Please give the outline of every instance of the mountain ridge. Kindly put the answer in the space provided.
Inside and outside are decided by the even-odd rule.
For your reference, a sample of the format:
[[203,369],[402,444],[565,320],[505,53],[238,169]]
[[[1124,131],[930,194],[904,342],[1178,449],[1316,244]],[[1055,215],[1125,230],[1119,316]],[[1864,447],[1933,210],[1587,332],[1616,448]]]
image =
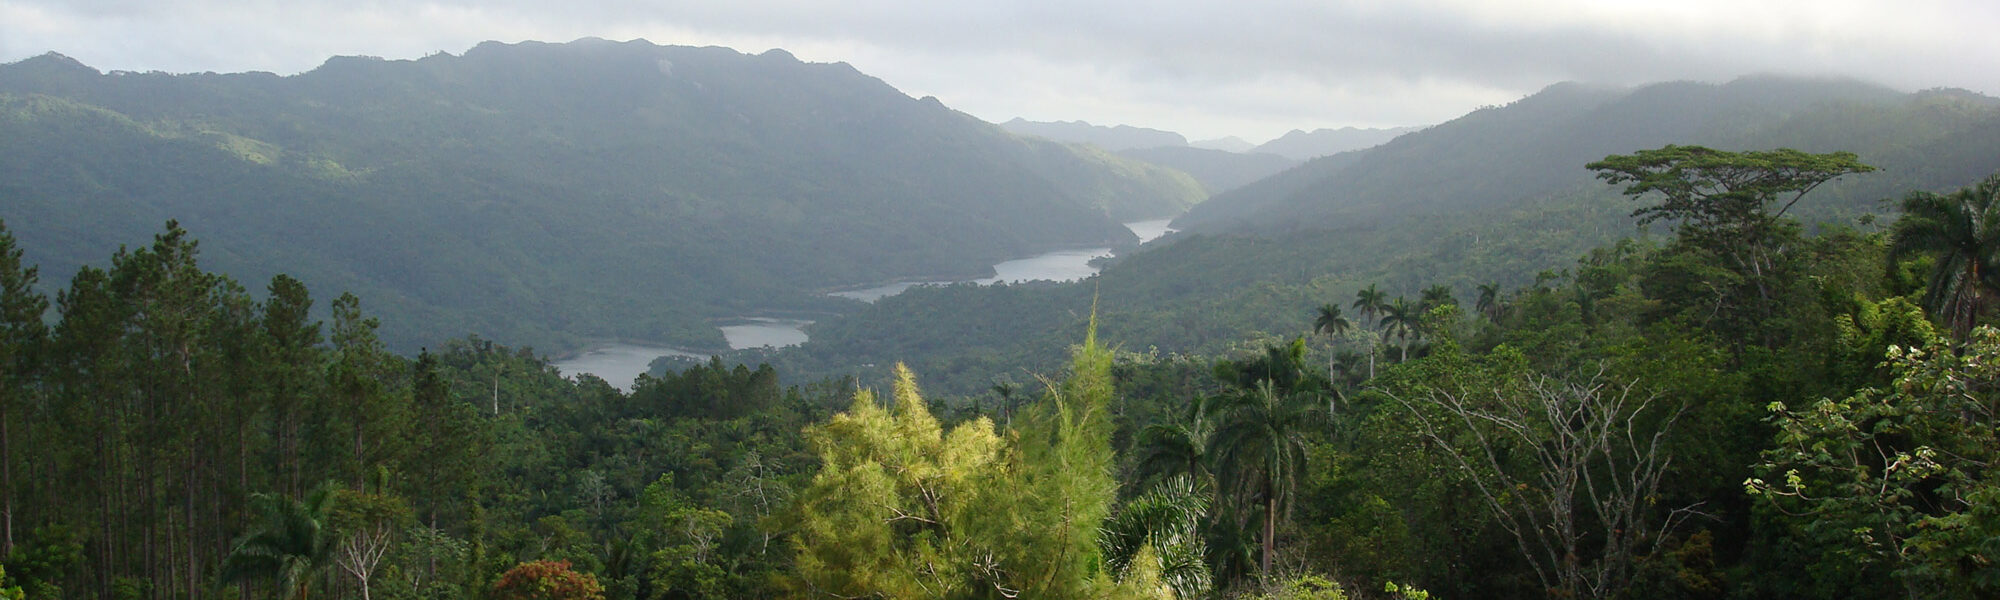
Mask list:
[[[140,243],[166,219],[177,218],[204,242],[205,256],[254,289],[275,272],[292,272],[324,299],[351,289],[376,304],[398,350],[472,333],[514,344],[570,349],[593,339],[637,339],[706,349],[722,346],[712,320],[766,311],[841,311],[848,306],[815,293],[825,287],[913,275],[983,272],[993,263],[1057,246],[1130,242],[1118,219],[1169,216],[1206,195],[1183,174],[1108,155],[1087,155],[1051,142],[1019,138],[931,99],[914,99],[844,63],[803,63],[781,50],[749,55],[729,50],[588,39],[567,43],[482,43],[461,55],[437,54],[411,61],[337,56],[299,75],[106,73],[49,55],[0,66],[0,204],[55,286],[99,252],[82,249]],[[118,215],[112,225],[94,224],[97,215]]]

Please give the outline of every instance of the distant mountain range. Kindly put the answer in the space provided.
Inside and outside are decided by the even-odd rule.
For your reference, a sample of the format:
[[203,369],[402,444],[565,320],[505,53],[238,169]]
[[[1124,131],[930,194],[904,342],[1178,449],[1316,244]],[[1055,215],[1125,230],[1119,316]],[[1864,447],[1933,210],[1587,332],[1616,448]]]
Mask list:
[[822,324],[809,344],[771,356],[783,371],[804,376],[860,374],[876,380],[886,375],[865,365],[904,360],[920,372],[952,374],[929,379],[929,386],[971,394],[1022,370],[1056,369],[1064,346],[1086,325],[1081,307],[1098,306],[1099,339],[1162,353],[1225,353],[1248,336],[1290,337],[1308,330],[1316,305],[1351,301],[1357,289],[1373,284],[1397,297],[1442,284],[1468,299],[1477,285],[1526,286],[1544,276],[1562,277],[1590,250],[1639,232],[1629,214],[1638,206],[1583,166],[1604,157],[1674,144],[1700,144],[1734,150],[1792,147],[1815,152],[1852,151],[1879,169],[1817,189],[1791,213],[1809,226],[1873,228],[1863,216],[1894,213],[1893,200],[1912,190],[1950,191],[2000,172],[2000,100],[1955,89],[1907,93],[1855,81],[1756,77],[1720,84],[1677,82],[1629,88],[1560,83],[1507,106],[1488,107],[1375,147],[1325,156],[1212,197],[1173,223],[1182,232],[1121,258],[1089,282],[1064,286],[922,289]]
[[1163,146],[1148,148],[1130,149],[1117,152],[1122,156],[1185,172],[1201,183],[1212,195],[1239,187],[1283,171],[1296,165],[1298,161],[1278,155],[1265,153],[1241,153],[1188,146]]
[[828,287],[909,277],[984,274],[992,263],[1060,246],[1125,243],[1133,239],[1117,222],[1176,214],[1207,194],[1183,173],[1091,149],[1017,136],[927,98],[915,100],[843,63],[809,64],[776,50],[753,56],[727,50],[586,39],[570,43],[481,44],[460,56],[441,54],[411,61],[339,56],[303,75],[103,73],[56,53],[0,66],[0,212],[54,288],[81,264],[102,264],[119,244],[143,244],[167,219],[179,219],[202,243],[204,262],[257,290],[275,272],[300,276],[321,300],[354,290],[399,350],[473,332],[511,344],[561,349],[603,338],[720,348],[714,319],[773,311],[840,311],[850,306],[816,293]]
[[1188,141],[1180,134],[1168,131],[1123,125],[1101,126],[1082,121],[1050,122],[1037,122],[1016,118],[1000,124],[1003,129],[1019,135],[1039,137],[1063,142],[1091,144],[1106,150],[1117,151],[1143,148],[1188,146]]
[[1254,150],[1257,145],[1232,135],[1221,138],[1190,141],[1188,145],[1195,148],[1218,150],[1229,152],[1246,153]]
[[1403,134],[1421,130],[1421,127],[1373,128],[1344,127],[1337,129],[1319,129],[1309,132],[1295,129],[1280,137],[1255,147],[1251,152],[1274,154],[1302,161],[1329,155],[1372,147],[1385,143]]
[[1218,195],[1174,222],[1177,229],[1200,232],[1274,232],[1307,229],[1372,227],[1386,220],[1502,208],[1576,189],[1604,189],[1582,165],[1609,155],[1676,144],[1700,144],[1726,149],[1796,148],[1816,152],[1849,150],[1882,170],[1818,190],[1806,211],[1877,211],[1876,201],[1910,190],[1959,187],[2000,169],[2000,99],[1946,89],[1907,94],[1859,81],[1755,77],[1722,84],[1680,82],[1625,88],[1560,83],[1507,106],[1485,108],[1446,123],[1403,135],[1371,149],[1322,157],[1265,180]]
[[1109,126],[1094,125],[1085,121],[1037,122],[1016,118],[1000,125],[1012,133],[1069,143],[1091,145],[1126,156],[1187,172],[1198,180],[1212,193],[1223,192],[1279,172],[1299,162],[1319,157],[1377,146],[1405,133],[1422,130],[1418,127],[1378,129],[1346,127],[1338,129],[1320,129],[1310,132],[1295,130],[1261,145],[1253,145],[1235,136],[1191,143],[1182,135],[1174,132],[1123,125]]

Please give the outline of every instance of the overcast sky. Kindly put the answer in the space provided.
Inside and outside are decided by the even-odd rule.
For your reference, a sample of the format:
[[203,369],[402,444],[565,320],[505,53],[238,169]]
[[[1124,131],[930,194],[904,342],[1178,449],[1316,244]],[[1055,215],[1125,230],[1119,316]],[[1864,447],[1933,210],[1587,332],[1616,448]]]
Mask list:
[[1558,0],[1536,1],[1416,0],[1229,1],[1161,0],[1102,2],[1083,0],[570,0],[0,0],[0,63],[56,50],[103,70],[303,72],[338,54],[414,58],[441,51],[459,54],[481,41],[563,41],[590,36],[619,40],[643,38],[662,44],[721,45],[752,53],[780,47],[809,62],[845,61],[913,96],[936,95],[948,105],[986,119],[1079,120],[1174,130],[1196,139],[1236,135],[1257,143],[1295,128],[1415,126],[1448,120],[1482,105],[1509,103],[1559,80],[1631,85],[1666,80],[1722,81],[1753,73],[1849,76],[1908,90],[1954,86],[2000,96],[2000,3],[1993,0]]

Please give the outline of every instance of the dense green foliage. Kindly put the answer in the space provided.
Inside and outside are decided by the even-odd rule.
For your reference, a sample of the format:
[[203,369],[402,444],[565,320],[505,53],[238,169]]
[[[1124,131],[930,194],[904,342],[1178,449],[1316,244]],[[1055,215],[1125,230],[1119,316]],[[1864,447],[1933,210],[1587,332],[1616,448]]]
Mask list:
[[770,312],[831,312],[852,304],[818,295],[822,289],[913,277],[982,276],[993,263],[1067,245],[1108,245],[1132,239],[1117,221],[1172,216],[1206,196],[1186,175],[1090,149],[1015,137],[930,99],[915,100],[845,64],[804,64],[779,50],[751,57],[725,49],[582,40],[568,44],[484,44],[458,56],[440,54],[409,62],[343,56],[298,76],[99,72],[55,54],[0,66],[0,203],[39,264],[65,274],[171,218],[205,238],[215,270],[252,282],[287,272],[315,288],[355,290],[384,318],[387,347],[408,353],[427,341],[471,333],[552,349],[573,348],[588,340],[631,338],[712,350],[725,347],[711,320]]
[[[1917,190],[1937,194],[1969,185],[2000,168],[2000,105],[1990,98],[1949,89],[1907,95],[1856,83],[1754,77],[1723,85],[1664,83],[1627,91],[1561,84],[1508,106],[1484,109],[1369,150],[1323,157],[1205,202],[1175,223],[1191,229],[1110,264],[1091,281],[1062,286],[918,289],[818,325],[805,345],[775,355],[744,354],[742,360],[769,361],[792,376],[860,375],[865,381],[885,381],[887,364],[905,360],[936,389],[966,394],[1018,376],[1017,368],[1048,369],[1060,363],[1065,333],[1081,326],[1081,313],[1047,307],[1076,307],[1101,294],[1103,335],[1112,342],[1169,353],[1214,355],[1242,347],[1246,340],[1290,336],[1318,306],[1372,284],[1415,300],[1425,287],[1446,285],[1472,309],[1482,284],[1509,289],[1545,282],[1572,270],[1575,257],[1634,234],[1632,212],[1654,201],[1622,201],[1617,188],[1595,181],[1585,165],[1613,155],[1708,140],[1717,148],[1780,147],[1855,152],[1853,159],[1880,170],[1827,183],[1782,215],[1800,220],[1808,231],[1835,225],[1873,231],[1896,206],[1882,201]],[[1657,226],[1637,229],[1642,238],[1671,232]]]
[[[274,274],[260,295],[204,264],[205,250],[174,220],[147,245],[117,250],[105,266],[81,266],[50,301],[31,245],[0,233],[0,598],[656,599],[769,597],[1100,598],[1988,598],[2000,591],[2000,490],[1993,484],[1999,352],[1988,217],[2000,177],[1962,182],[1991,103],[1948,91],[1910,97],[1848,86],[1848,104],[1800,102],[1786,84],[1752,80],[1721,87],[1668,86],[1630,95],[1565,87],[1425,133],[1489,126],[1523,135],[1575,111],[1608,117],[1655,110],[1665,132],[1730,123],[1784,140],[1837,129],[1859,153],[1640,145],[1582,159],[1622,189],[1463,169],[1531,199],[1433,219],[1422,214],[1267,237],[1198,235],[1124,258],[1088,284],[921,287],[820,327],[813,342],[754,367],[719,358],[641,377],[628,394],[590,375],[566,378],[534,352],[465,336],[408,356],[393,351],[362,295],[340,294],[318,312],[305,280]],[[87,115],[114,131],[194,152],[294,153],[277,135],[146,133],[171,121],[39,95],[8,97],[26,110]],[[1440,144],[1421,133],[1405,145],[1323,159],[1245,190],[1313,190],[1312,170]],[[1464,209],[1478,184],[1448,177],[1414,193],[1419,207]],[[1878,227],[1856,199],[1892,180],[1907,213]],[[372,65],[340,61],[298,80],[267,78],[267,93]],[[492,48],[417,64],[431,70],[508,50]],[[47,60],[12,66],[96,80]],[[1927,170],[1890,147],[1940,153]],[[366,79],[379,99],[396,96],[396,78]],[[1632,216],[1666,225],[1622,240]],[[1718,93],[1749,112],[1704,112]],[[367,182],[398,167],[384,162],[352,176]],[[701,62],[651,66],[683,78]],[[1092,151],[1051,146],[1051,153],[1095,161]],[[426,147],[401,156],[419,161],[450,154]],[[317,168],[359,168],[353,156]],[[589,42],[571,50],[633,49]]]

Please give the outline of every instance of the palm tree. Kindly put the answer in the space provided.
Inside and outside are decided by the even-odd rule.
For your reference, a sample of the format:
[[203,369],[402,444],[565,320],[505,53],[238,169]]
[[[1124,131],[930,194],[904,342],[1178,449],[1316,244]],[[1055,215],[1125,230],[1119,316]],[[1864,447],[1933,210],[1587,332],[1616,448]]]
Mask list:
[[1012,381],[1004,381],[993,384],[990,389],[999,396],[999,407],[1002,413],[1003,423],[1010,425],[1015,406],[1014,396],[1018,388]]
[[284,600],[307,597],[312,579],[331,564],[336,538],[330,529],[336,486],[330,480],[312,491],[301,501],[277,494],[255,494],[250,500],[264,522],[258,528],[238,541],[222,564],[221,581],[231,583],[254,579],[270,579],[276,584],[275,596]]
[[1213,476],[1210,470],[1209,438],[1214,431],[1208,416],[1208,407],[1214,403],[1206,397],[1196,396],[1191,402],[1185,415],[1173,421],[1148,425],[1139,435],[1137,473],[1139,482],[1161,481],[1184,475],[1202,489],[1208,489],[1212,484]]
[[1897,221],[1889,252],[1891,264],[1912,254],[1933,255],[1936,259],[1924,299],[1924,306],[1950,327],[1957,339],[1962,340],[2000,292],[2000,201],[2000,174],[1975,185],[1960,189],[1948,195],[1914,192],[1903,199],[1904,216]]
[[1335,304],[1327,303],[1321,305],[1317,310],[1317,314],[1314,324],[1315,333],[1331,336],[1336,336],[1345,332],[1352,328],[1352,323],[1345,319],[1341,307]]
[[1436,307],[1449,305],[1455,307],[1459,305],[1450,287],[1439,283],[1423,290],[1419,304],[1421,311],[1426,313]]
[[1366,319],[1371,320],[1380,314],[1387,307],[1387,298],[1386,293],[1380,290],[1376,284],[1372,284],[1357,292],[1357,298],[1352,306]]
[[[1373,321],[1388,307],[1386,293],[1380,290],[1376,284],[1372,284],[1357,292],[1357,298],[1352,306],[1358,310],[1365,320]],[[1374,364],[1375,352],[1375,344],[1371,344],[1369,350],[1369,377],[1373,379],[1375,372]],[[1378,331],[1376,341],[1380,341],[1381,335]]]
[[1422,325],[1423,313],[1418,305],[1409,303],[1405,298],[1399,297],[1386,308],[1382,320],[1385,335],[1398,338],[1402,361],[1407,361],[1409,338],[1419,336]]
[[1124,576],[1142,554],[1141,549],[1149,546],[1154,554],[1161,580],[1174,590],[1176,598],[1199,598],[1207,596],[1212,586],[1211,572],[1204,560],[1207,550],[1203,532],[1210,505],[1205,492],[1196,482],[1185,476],[1176,476],[1154,485],[1149,491],[1125,503],[1105,524],[1100,536],[1107,564]]
[[1274,555],[1276,521],[1288,509],[1299,479],[1304,473],[1306,457],[1304,434],[1322,413],[1311,392],[1285,393],[1268,378],[1257,382],[1253,390],[1235,390],[1220,397],[1216,412],[1223,418],[1209,446],[1215,455],[1219,478],[1240,502],[1259,502],[1263,508],[1262,570],[1268,576]]
[[[1317,311],[1317,315],[1314,324],[1314,332],[1331,338],[1339,336],[1352,328],[1352,323],[1345,318],[1340,307],[1332,303],[1321,304]],[[1328,372],[1330,378],[1333,373],[1334,365],[1332,353],[1329,351]]]
[[1478,296],[1475,306],[1475,310],[1489,319],[1495,321],[1499,319],[1501,308],[1499,301],[1500,288],[1496,282],[1477,285]]

